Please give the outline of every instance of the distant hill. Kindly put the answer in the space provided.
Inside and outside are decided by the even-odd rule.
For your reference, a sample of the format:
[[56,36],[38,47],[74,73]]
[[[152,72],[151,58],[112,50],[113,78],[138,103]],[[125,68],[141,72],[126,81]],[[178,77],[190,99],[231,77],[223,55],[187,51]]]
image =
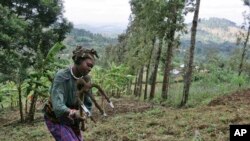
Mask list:
[[67,49],[63,50],[63,54],[64,58],[68,58],[69,59],[72,53],[73,49],[75,49],[75,47],[79,45],[84,47],[87,48],[93,48],[97,50],[99,56],[101,56],[103,55],[104,47],[109,46],[107,45],[112,45],[117,43],[117,39],[115,38],[106,37],[100,34],[91,33],[91,32],[84,29],[80,29],[74,28],[66,37],[63,42],[66,46],[66,48]]
[[104,37],[104,36],[100,34],[96,34],[92,33],[91,32],[84,29],[80,29],[74,28],[69,34],[64,41],[65,44],[70,47],[74,47],[78,45],[80,45],[86,47],[97,48],[101,48],[111,44],[115,44],[117,41],[117,39],[116,38]]
[[126,30],[127,25],[123,23],[112,23],[114,24],[98,25],[97,24],[93,25],[81,24],[75,25],[75,28],[88,30],[89,31],[96,34],[100,34],[104,36],[111,37],[117,37],[118,34],[120,34]]
[[[201,19],[198,24],[197,34],[196,39],[205,43],[207,42],[211,42],[222,43],[226,41],[231,42],[235,42],[236,40],[236,33],[238,33],[241,29],[233,22],[226,19],[215,18],[211,18],[209,19]],[[184,35],[182,39],[186,40],[190,38],[190,31],[189,34]],[[188,29],[191,29],[191,24],[188,24]]]
[[[230,55],[236,46],[236,35],[241,29],[235,23],[231,21],[226,19],[216,18],[211,18],[207,19],[201,19],[198,24],[196,39],[197,44],[196,45],[196,50],[198,54],[205,54],[207,51],[207,49],[215,48],[216,49],[225,55]],[[191,36],[189,30],[189,33],[181,37],[181,44],[183,48],[185,48],[190,46],[190,40]],[[188,25],[187,29],[191,30],[191,24],[188,24]]]

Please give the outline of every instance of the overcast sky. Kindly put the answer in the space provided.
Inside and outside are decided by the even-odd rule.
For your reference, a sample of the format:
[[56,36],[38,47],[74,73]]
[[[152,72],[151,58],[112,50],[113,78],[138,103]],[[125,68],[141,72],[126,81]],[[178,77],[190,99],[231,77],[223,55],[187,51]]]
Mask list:
[[[114,23],[127,25],[129,16],[131,12],[130,9],[129,0],[64,0],[65,13],[64,14],[68,19],[75,24],[87,24],[91,25],[96,24],[100,25],[101,24],[105,25],[106,24],[112,24]],[[243,21],[242,12],[248,8],[243,5],[242,0],[201,0],[201,4],[199,17],[202,18],[216,17],[228,19],[240,25]],[[191,21],[192,15],[187,16],[187,21]]]

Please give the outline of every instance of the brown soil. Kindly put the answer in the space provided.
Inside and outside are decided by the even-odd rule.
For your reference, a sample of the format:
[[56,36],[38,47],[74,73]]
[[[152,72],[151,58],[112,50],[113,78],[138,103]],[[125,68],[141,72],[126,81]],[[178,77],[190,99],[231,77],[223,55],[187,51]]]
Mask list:
[[[104,104],[104,108],[103,108],[105,112],[108,116],[114,116],[118,114],[121,114],[131,112],[136,112],[136,113],[145,111],[153,107],[152,104],[136,100],[125,99],[121,98],[123,99],[113,99],[112,102],[114,106],[114,108],[113,110],[105,100]],[[101,114],[97,108],[94,108],[93,111],[93,115],[94,119],[98,119],[102,117]],[[101,103],[100,104],[101,106]]]
[[13,109],[7,108],[9,109],[5,109],[5,110],[0,112],[1,116],[0,114],[0,127],[6,125],[6,124],[10,124],[11,123],[19,120],[20,118],[19,110],[17,109]]
[[246,89],[248,90],[238,91],[232,94],[220,97],[211,101],[208,105],[210,106],[223,105],[233,105],[246,104],[250,104],[250,89]]

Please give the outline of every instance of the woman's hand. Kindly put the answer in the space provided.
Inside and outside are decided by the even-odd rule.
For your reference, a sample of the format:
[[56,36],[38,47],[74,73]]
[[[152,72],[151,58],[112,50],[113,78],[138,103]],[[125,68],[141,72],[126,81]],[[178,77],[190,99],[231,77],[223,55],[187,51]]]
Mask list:
[[79,110],[71,109],[70,108],[68,117],[73,120],[75,119],[80,121],[84,121],[86,119],[85,115],[84,117],[80,116]]

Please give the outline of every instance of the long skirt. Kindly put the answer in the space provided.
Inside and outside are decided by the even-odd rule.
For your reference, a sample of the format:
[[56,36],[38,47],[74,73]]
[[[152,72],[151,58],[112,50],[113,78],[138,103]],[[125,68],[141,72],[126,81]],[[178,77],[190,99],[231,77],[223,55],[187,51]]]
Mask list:
[[83,139],[81,135],[80,129],[75,129],[67,125],[60,123],[56,123],[51,121],[48,117],[44,116],[45,122],[49,130],[55,139],[57,141],[83,141]]

